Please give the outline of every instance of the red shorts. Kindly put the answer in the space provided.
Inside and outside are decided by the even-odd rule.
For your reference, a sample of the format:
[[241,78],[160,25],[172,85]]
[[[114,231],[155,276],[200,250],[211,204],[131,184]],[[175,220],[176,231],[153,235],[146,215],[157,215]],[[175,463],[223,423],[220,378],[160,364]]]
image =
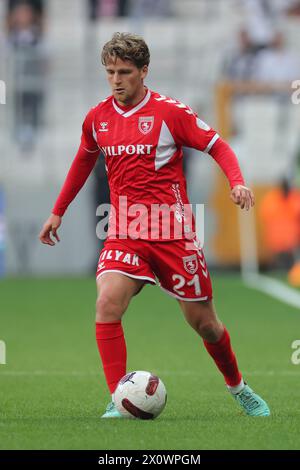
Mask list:
[[96,275],[97,280],[104,274],[108,272],[118,272],[135,279],[145,280],[145,282],[156,284],[158,279],[159,286],[172,296],[178,299],[189,301],[208,300],[212,298],[212,289],[211,282],[204,255],[197,241],[178,240],[158,242],[128,239],[124,240],[109,239],[104,242],[104,247],[101,251]]

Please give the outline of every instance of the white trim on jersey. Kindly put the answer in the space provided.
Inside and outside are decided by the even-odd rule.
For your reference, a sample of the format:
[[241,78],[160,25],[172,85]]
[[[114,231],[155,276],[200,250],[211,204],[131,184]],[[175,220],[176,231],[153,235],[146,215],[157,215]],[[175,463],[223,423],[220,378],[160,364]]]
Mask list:
[[151,94],[150,90],[148,90],[145,97],[138,105],[126,112],[117,106],[116,101],[115,103],[114,97],[112,101],[114,107],[116,111],[124,117],[126,118],[131,116],[138,111],[147,104],[151,96]]
[[123,115],[124,113],[124,111],[116,105],[114,98],[113,97],[112,103],[114,108],[119,114]]
[[99,148],[98,148],[95,150],[90,150],[85,147],[83,147],[83,149],[90,153],[94,153],[99,151]]
[[94,140],[97,142],[97,134],[95,130],[95,126],[93,121],[92,126],[92,131]]
[[93,152],[93,153],[99,150],[100,150],[100,148],[97,142],[97,134],[95,130],[94,120],[92,123],[92,129],[93,137],[97,146],[98,146],[98,149],[96,150],[90,151],[87,149],[85,149],[89,151],[89,152]]
[[209,143],[204,151],[204,153],[209,153],[209,152],[214,144],[219,138],[220,136],[216,133]]
[[132,274],[125,272],[121,270],[116,269],[114,270],[104,270],[103,272],[99,273],[96,279],[97,281],[104,273],[115,272],[120,273],[128,277],[136,279],[146,280],[150,281],[154,284],[158,283],[154,280],[156,279],[145,276],[132,275]]
[[175,294],[172,292],[161,286],[160,287],[161,289],[171,296],[177,299],[184,301],[192,302],[193,301],[206,301],[208,298],[208,296],[201,297],[195,298],[188,298],[180,297],[179,295]]
[[166,123],[163,121],[156,150],[155,159],[155,169],[156,171],[168,163],[176,151],[177,147],[175,143],[174,139]]

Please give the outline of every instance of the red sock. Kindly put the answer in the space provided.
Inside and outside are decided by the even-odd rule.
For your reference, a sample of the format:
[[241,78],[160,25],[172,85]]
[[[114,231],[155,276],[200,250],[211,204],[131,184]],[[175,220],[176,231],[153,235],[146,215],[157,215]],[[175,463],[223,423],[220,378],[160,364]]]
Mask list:
[[117,384],[122,377],[126,374],[126,364],[127,356],[125,339],[121,321],[110,323],[96,323],[96,339],[103,366],[105,377],[110,393],[114,392]]
[[204,344],[208,352],[214,360],[217,366],[223,375],[225,379],[226,384],[230,386],[235,386],[239,384],[242,379],[242,375],[239,371],[235,355],[231,347],[230,336],[226,328],[224,328],[224,333],[218,342],[214,343],[210,343],[204,340]]

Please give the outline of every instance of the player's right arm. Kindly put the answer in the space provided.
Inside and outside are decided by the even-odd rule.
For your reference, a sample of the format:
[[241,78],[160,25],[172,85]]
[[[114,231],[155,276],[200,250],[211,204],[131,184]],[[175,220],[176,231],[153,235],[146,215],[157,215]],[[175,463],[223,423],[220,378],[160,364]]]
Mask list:
[[62,218],[68,206],[74,199],[83,186],[94,167],[99,154],[99,148],[94,138],[93,133],[94,109],[92,109],[86,117],[82,127],[82,133],[81,142],[78,151],[67,175],[66,179],[57,199],[51,214],[44,224],[39,236],[40,241],[51,246],[55,246],[55,240],[60,242],[57,231],[62,222]]
[[56,242],[52,239],[51,235],[59,242],[60,240],[57,231],[60,225],[61,225],[62,217],[59,216],[54,214],[51,214],[44,224],[40,233],[39,236],[40,241],[44,244],[49,244],[47,245],[54,246]]

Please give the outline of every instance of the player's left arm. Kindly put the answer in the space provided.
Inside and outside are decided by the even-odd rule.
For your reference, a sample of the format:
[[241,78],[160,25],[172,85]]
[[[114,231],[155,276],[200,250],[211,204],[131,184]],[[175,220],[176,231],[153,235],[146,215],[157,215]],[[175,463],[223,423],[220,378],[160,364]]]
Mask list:
[[238,205],[243,209],[249,210],[254,204],[254,196],[252,190],[246,186],[244,180],[236,155],[230,146],[219,136],[215,130],[210,127],[204,122],[189,108],[174,107],[172,118],[169,120],[171,128],[171,132],[177,144],[193,148],[209,154],[218,164],[226,176],[230,185],[231,191],[230,196],[233,202]]
[[253,193],[251,189],[246,186],[242,185],[237,185],[231,190],[231,194],[230,196],[234,203],[238,205],[243,209],[249,210],[250,208],[254,206],[255,202],[255,198]]
[[231,189],[230,197],[235,204],[240,206],[241,210],[245,208],[248,211],[255,203],[254,195],[251,189],[246,186],[240,168],[237,157],[231,147],[225,141],[218,137],[208,153],[213,157],[225,174],[229,182]]

